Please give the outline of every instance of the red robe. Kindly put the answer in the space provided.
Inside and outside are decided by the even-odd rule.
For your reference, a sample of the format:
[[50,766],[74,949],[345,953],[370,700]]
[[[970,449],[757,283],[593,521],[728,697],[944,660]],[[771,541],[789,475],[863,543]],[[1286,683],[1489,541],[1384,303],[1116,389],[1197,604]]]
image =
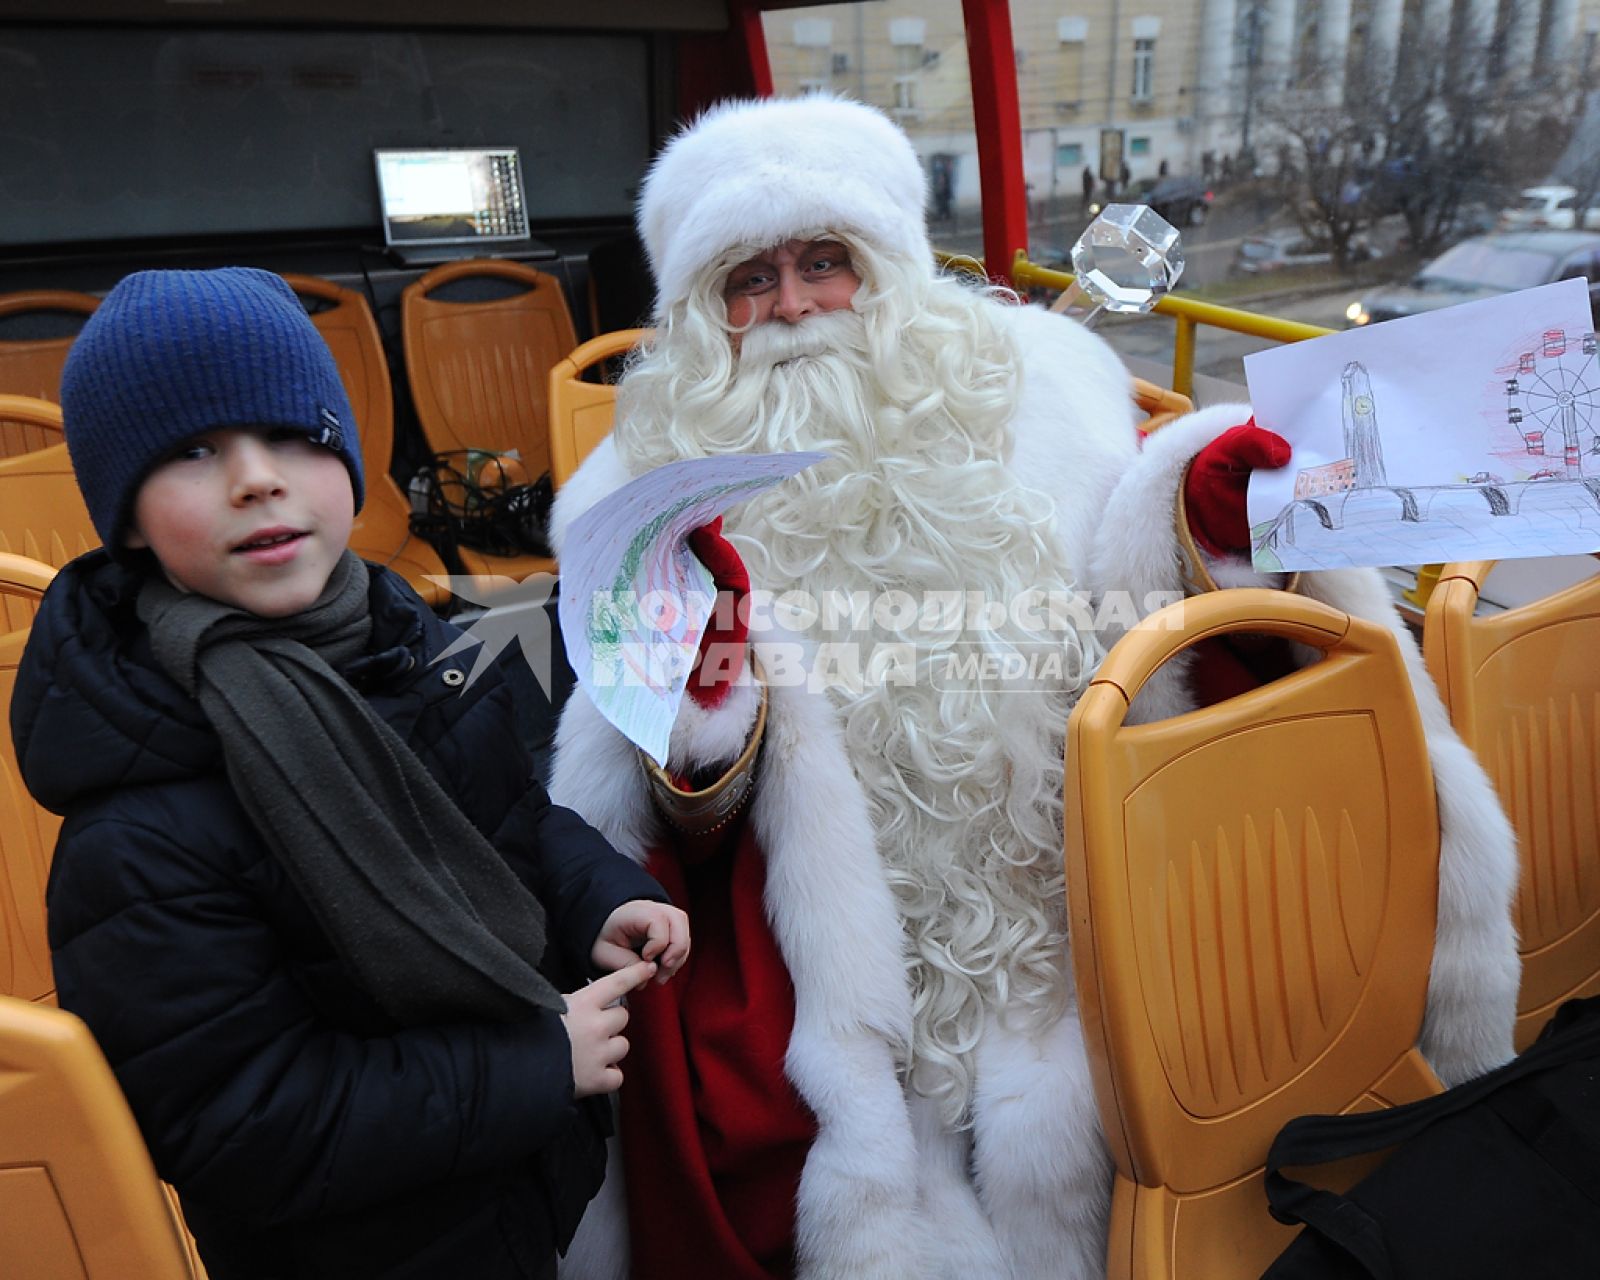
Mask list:
[[655,851],[647,867],[690,918],[694,944],[687,965],[667,986],[651,986],[630,996],[630,1056],[624,1067],[621,1123],[634,1280],[756,1280],[792,1276],[795,1205],[800,1174],[817,1126],[783,1073],[783,1064],[794,1021],[794,991],[762,905],[766,865],[747,821],[719,847],[695,860],[682,849]]

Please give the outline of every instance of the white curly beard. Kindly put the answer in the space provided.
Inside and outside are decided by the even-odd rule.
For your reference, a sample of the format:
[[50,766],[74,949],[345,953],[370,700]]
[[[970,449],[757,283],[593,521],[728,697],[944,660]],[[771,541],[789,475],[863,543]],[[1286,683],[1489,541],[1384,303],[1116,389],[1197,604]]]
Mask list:
[[[920,291],[864,288],[850,310],[750,330],[734,363],[707,344],[728,344],[727,330],[698,317],[671,324],[623,383],[616,436],[623,462],[633,474],[685,456],[818,449],[831,457],[729,514],[727,529],[758,590],[807,592],[814,599],[907,592],[918,608],[818,619],[806,636],[860,653],[864,673],[875,645],[911,645],[916,678],[908,684],[841,678],[828,689],[843,721],[851,765],[869,800],[878,843],[909,939],[915,1011],[911,1082],[954,1124],[966,1118],[972,1088],[972,1055],[986,1008],[1002,1007],[1007,1023],[1025,1031],[1060,1018],[1070,1003],[1061,828],[1062,749],[1067,712],[1101,653],[1096,639],[1060,618],[1017,618],[1009,605],[1028,592],[1072,592],[1055,533],[1053,501],[1021,484],[1008,466],[1017,387],[1013,351],[992,310],[1001,305],[950,282],[928,280]],[[928,625],[924,593],[958,591],[1007,606],[998,626]],[[1023,654],[1034,660],[1028,674],[1009,680],[951,666],[952,654]]]

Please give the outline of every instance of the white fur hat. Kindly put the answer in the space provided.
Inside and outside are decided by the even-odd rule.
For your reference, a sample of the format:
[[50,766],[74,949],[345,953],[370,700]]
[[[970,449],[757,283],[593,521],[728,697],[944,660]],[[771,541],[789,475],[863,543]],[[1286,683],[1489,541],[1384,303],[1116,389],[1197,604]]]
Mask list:
[[650,168],[640,195],[638,225],[656,277],[658,313],[687,295],[697,275],[732,246],[766,247],[787,241],[800,232],[824,230],[853,234],[879,251],[931,263],[932,253],[925,226],[925,175],[908,137],[878,109],[847,99],[818,95],[799,98],[734,101],[717,105],[672,139]]

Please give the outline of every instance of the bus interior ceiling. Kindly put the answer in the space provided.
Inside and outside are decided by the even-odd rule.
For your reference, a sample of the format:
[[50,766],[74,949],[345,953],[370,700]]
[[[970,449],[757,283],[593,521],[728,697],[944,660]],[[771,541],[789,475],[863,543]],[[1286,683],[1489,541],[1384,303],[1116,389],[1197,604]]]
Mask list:
[[[516,147],[520,153],[530,244],[484,246],[478,254],[522,259],[560,280],[580,339],[643,322],[652,298],[648,267],[632,233],[632,207],[650,155],[678,121],[717,98],[752,93],[756,87],[736,0],[595,1],[580,7],[551,0],[236,0],[200,5],[159,0],[0,0],[0,293],[66,289],[101,294],[132,270],[245,265],[324,278],[364,295],[375,313],[402,405],[400,294],[429,267],[386,248],[373,157],[378,148]],[[0,341],[55,336],[61,317],[47,315],[0,320]],[[414,463],[416,434],[399,414],[396,468]]]

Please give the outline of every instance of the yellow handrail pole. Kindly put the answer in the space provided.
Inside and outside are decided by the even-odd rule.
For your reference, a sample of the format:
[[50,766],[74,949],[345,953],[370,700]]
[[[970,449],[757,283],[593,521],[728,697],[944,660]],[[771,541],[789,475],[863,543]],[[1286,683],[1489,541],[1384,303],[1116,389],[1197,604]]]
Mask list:
[[1196,337],[1196,322],[1188,316],[1178,315],[1176,319],[1172,389],[1193,400],[1193,383]]
[[[1194,358],[1195,326],[1203,324],[1278,342],[1294,342],[1330,334],[1331,329],[1223,306],[1182,295],[1170,294],[1157,301],[1154,313],[1173,316],[1177,321],[1173,389],[1187,395],[1191,394]],[[1013,263],[1012,278],[1017,288],[1039,287],[1060,290],[1070,288],[1074,278],[1072,274],[1053,270],[1033,263],[1019,250]]]

